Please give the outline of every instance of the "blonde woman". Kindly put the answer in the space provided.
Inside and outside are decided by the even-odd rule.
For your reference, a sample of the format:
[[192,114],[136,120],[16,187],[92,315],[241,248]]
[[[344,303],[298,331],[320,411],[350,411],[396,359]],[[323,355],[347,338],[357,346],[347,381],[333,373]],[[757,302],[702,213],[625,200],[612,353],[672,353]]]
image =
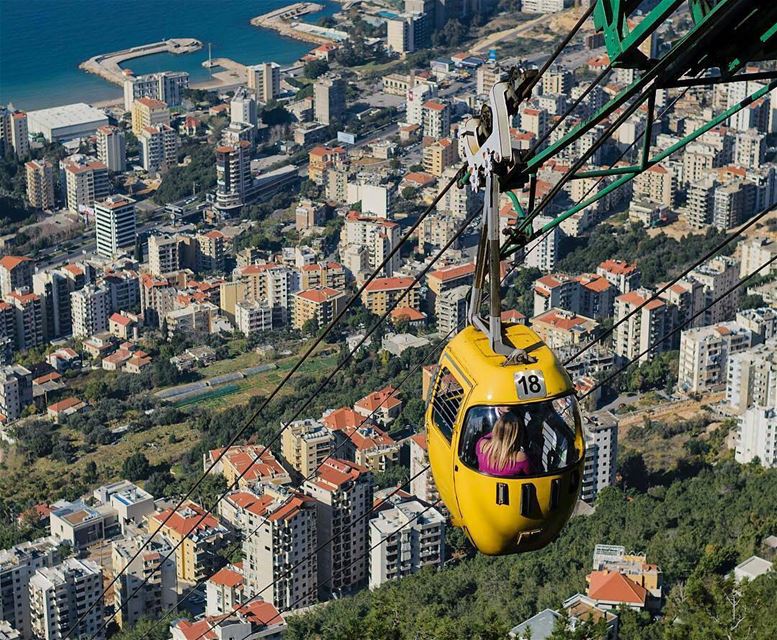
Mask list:
[[481,437],[478,441],[476,447],[476,452],[480,471],[496,476],[503,476],[528,475],[532,472],[530,460],[523,449],[522,443],[524,424],[520,417],[511,412],[507,412],[500,416],[494,425],[492,432]]

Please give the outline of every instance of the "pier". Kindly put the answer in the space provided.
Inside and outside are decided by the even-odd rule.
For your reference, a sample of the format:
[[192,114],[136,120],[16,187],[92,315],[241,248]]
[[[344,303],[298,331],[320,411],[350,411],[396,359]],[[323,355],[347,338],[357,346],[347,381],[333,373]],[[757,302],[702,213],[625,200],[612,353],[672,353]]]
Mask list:
[[272,29],[284,36],[320,45],[344,39],[348,35],[343,32],[307,24],[298,21],[301,16],[321,11],[324,7],[322,5],[310,2],[300,2],[280,8],[254,18],[250,21],[253,26]]
[[196,52],[202,48],[202,43],[194,38],[175,38],[110,53],[97,55],[80,64],[79,68],[99,76],[108,81],[123,87],[124,80],[132,73],[122,69],[120,65],[134,59],[160,53],[184,54]]

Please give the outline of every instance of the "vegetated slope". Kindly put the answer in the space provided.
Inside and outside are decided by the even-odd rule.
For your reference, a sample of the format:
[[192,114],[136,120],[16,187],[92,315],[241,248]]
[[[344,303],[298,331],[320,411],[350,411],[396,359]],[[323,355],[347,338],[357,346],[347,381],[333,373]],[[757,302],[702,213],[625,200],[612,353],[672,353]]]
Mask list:
[[[711,598],[709,592],[722,588],[719,576],[756,551],[762,538],[777,531],[777,471],[727,463],[700,471],[697,476],[650,488],[646,494],[612,488],[601,493],[594,515],[574,519],[555,543],[541,552],[498,558],[475,556],[442,571],[425,571],[400,581],[332,603],[303,616],[291,618],[288,639],[404,639],[505,638],[510,628],[546,607],[557,608],[566,597],[585,590],[585,576],[591,569],[592,550],[597,543],[622,544],[629,550],[647,552],[648,560],[661,566],[667,587],[675,589],[667,610],[694,620],[700,632],[705,618],[712,626],[715,606],[725,607],[725,598]],[[767,640],[769,604],[777,598],[777,579],[773,576],[768,580],[755,582],[752,587],[767,593],[755,598],[738,632],[729,637]],[[656,622],[631,612],[621,615],[621,638],[662,638],[678,631],[668,616]],[[693,608],[708,600],[711,611],[709,617]],[[688,598],[691,588],[677,588],[684,581],[695,588],[698,599]],[[682,592],[686,599],[682,603],[676,595]]]

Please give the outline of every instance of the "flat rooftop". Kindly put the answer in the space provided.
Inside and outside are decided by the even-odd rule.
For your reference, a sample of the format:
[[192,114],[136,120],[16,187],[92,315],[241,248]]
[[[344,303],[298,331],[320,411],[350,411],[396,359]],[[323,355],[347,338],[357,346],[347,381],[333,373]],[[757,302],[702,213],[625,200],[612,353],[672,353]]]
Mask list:
[[35,132],[42,132],[44,128],[49,129],[99,122],[104,125],[109,120],[104,112],[85,103],[75,103],[28,112],[29,130]]

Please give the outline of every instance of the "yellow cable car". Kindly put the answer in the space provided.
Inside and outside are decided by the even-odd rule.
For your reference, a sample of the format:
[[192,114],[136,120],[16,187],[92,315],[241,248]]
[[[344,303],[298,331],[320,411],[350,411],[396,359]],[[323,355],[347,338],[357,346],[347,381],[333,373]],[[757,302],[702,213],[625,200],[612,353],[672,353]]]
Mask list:
[[[429,457],[435,483],[455,526],[462,527],[473,545],[483,554],[498,555],[538,549],[553,541],[570,516],[576,502],[581,484],[584,449],[580,415],[570,379],[551,351],[532,330],[519,324],[505,329],[505,340],[516,348],[528,351],[537,362],[505,366],[506,356],[495,354],[486,335],[471,325],[453,338],[442,354],[425,417]],[[525,426],[524,448],[532,466],[530,475],[502,477],[480,472],[475,449],[479,440],[491,430],[500,413],[506,410],[516,414]]]
[[[584,460],[584,444],[580,415],[571,379],[548,346],[530,329],[520,324],[502,328],[500,290],[499,181],[495,173],[497,166],[512,157],[507,102],[516,89],[508,82],[497,82],[491,90],[489,106],[483,110],[485,117],[468,119],[462,133],[470,184],[474,190],[485,190],[480,240],[468,314],[470,325],[453,338],[442,353],[425,416],[429,457],[434,479],[454,525],[462,527],[475,547],[484,554],[498,555],[538,549],[552,542],[570,517],[580,491]],[[481,317],[482,294],[487,278],[490,297],[488,319]],[[499,449],[504,456],[495,456],[494,450]]]

